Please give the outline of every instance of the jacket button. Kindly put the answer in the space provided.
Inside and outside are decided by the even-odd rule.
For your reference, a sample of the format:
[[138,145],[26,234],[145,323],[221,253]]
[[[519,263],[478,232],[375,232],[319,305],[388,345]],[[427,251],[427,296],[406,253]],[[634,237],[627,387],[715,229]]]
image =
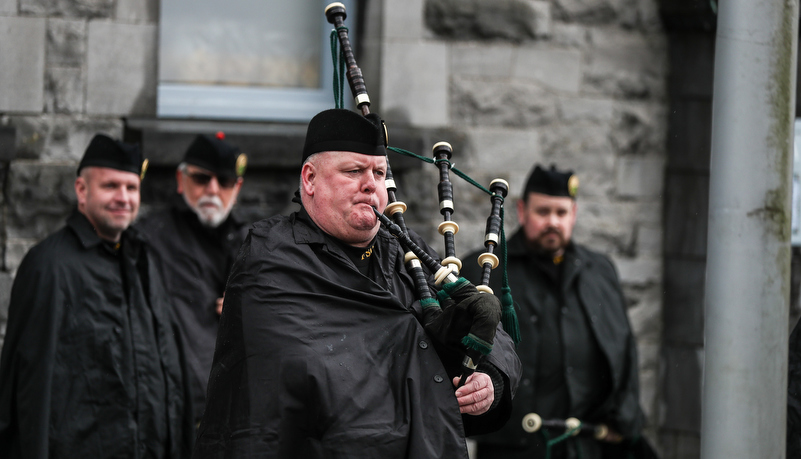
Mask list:
[[421,349],[427,349],[428,345],[426,341],[421,340],[418,344]]
[[434,378],[433,378],[436,383],[440,383],[443,382],[444,378],[443,377],[439,375],[435,375]]
[[568,309],[567,307],[563,307],[561,308],[561,312],[563,315],[567,315],[568,313]]
[[120,335],[122,330],[121,327],[114,327],[113,331],[114,331],[115,334]]
[[532,324],[536,324],[538,320],[537,316],[531,316],[530,319],[529,319]]

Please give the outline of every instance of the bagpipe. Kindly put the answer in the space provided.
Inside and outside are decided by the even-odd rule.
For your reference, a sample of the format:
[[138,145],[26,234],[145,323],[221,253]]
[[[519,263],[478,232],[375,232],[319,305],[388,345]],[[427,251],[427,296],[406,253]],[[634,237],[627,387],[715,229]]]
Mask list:
[[[386,145],[387,150],[435,164],[439,169],[440,180],[438,186],[439,207],[444,221],[437,227],[445,242],[445,258],[438,262],[414,242],[405,223],[403,215],[408,206],[396,198],[397,187],[387,158],[386,184],[388,203],[383,213],[374,208],[378,220],[399,242],[405,252],[404,263],[414,282],[415,291],[423,310],[423,321],[426,331],[450,350],[458,349],[465,356],[461,359],[460,386],[475,370],[480,360],[492,351],[497,326],[500,322],[516,344],[520,341],[519,330],[510,289],[505,281],[501,300],[495,297],[489,286],[490,272],[501,264],[496,252],[500,246],[505,252],[505,239],[503,231],[503,201],[508,192],[508,183],[501,179],[492,180],[488,190],[471,179],[453,166],[450,160],[453,153],[452,146],[446,142],[439,142],[432,147],[433,158],[426,158],[404,150]],[[451,219],[454,212],[452,184],[449,177],[451,171],[490,195],[491,211],[487,221],[484,245],[487,250],[477,260],[482,267],[482,282],[477,287],[459,275],[462,265],[456,255],[454,237],[460,227]],[[334,99],[339,109],[344,103],[342,94],[345,74],[351,90],[357,110],[364,116],[370,115],[370,101],[362,73],[356,62],[347,29],[344,24],[347,14],[344,4],[335,1],[325,8],[326,19],[335,27],[331,35],[332,56],[334,60]],[[429,275],[433,276],[435,289],[439,288],[435,296],[428,282]],[[337,42],[340,49],[336,51]]]
[[590,438],[606,445],[609,454],[613,457],[618,457],[622,459],[658,459],[658,456],[649,443],[642,437],[629,438],[609,428],[605,423],[586,423],[574,417],[563,419],[544,419],[536,413],[529,413],[522,418],[522,427],[525,432],[531,434],[540,433],[545,441],[545,459],[550,459],[552,448],[556,445],[576,437]]

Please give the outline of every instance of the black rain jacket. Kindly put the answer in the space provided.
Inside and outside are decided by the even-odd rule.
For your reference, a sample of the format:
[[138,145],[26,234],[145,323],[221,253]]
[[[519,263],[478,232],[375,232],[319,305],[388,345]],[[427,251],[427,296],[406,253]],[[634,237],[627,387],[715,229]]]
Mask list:
[[219,227],[211,229],[203,226],[196,215],[186,204],[180,195],[170,208],[149,214],[135,226],[146,235],[153,256],[159,265],[181,334],[190,372],[189,378],[192,391],[194,418],[198,422],[204,409],[207,385],[213,357],[219,321],[219,316],[216,311],[216,300],[223,296],[229,272],[241,244],[247,234],[247,226],[231,215]]
[[[511,419],[501,431],[480,437],[478,443],[514,448],[525,448],[542,441],[540,434],[528,434],[522,428],[522,419],[527,413],[535,412],[545,419],[564,419],[569,416],[577,417],[585,422],[604,423],[630,439],[639,439],[645,418],[639,404],[639,386],[636,344],[626,312],[626,305],[615,268],[608,258],[577,244],[571,244],[566,251],[563,262],[562,287],[554,289],[551,281],[537,268],[524,244],[524,236],[521,229],[508,240],[508,277],[520,324],[521,340],[517,350],[523,365],[523,375],[516,397]],[[572,398],[566,412],[554,413],[537,406],[538,359],[545,353],[551,358],[571,359],[560,350],[550,349],[543,341],[544,330],[540,329],[545,306],[583,313],[583,329],[589,329],[593,336],[577,337],[567,321],[561,321],[563,348],[568,340],[598,347],[611,381],[606,382],[609,391],[598,401],[574,400],[579,395],[593,392],[591,386],[600,382],[584,378],[581,369],[571,368],[569,361],[564,361],[566,391]],[[470,280],[480,279],[480,268],[475,261],[480,251],[467,256],[464,261],[463,275]],[[599,447],[612,448],[606,444],[600,445],[590,439],[581,439],[583,444],[581,456],[587,459],[601,457]],[[500,297],[502,274],[499,269],[492,272],[490,285]],[[574,407],[584,407],[577,413]]]
[[169,306],[161,283],[136,230],[129,229],[122,234],[120,253],[116,254],[97,235],[85,216],[76,211],[69,218],[65,227],[48,237],[29,251],[21,263],[12,288],[6,336],[0,361],[0,454],[5,458],[115,458],[188,457],[193,431],[187,403],[183,364]]
[[499,428],[508,417],[521,366],[508,336],[499,329],[489,361],[503,374],[505,391],[498,406],[481,416],[461,416],[448,375],[420,321],[422,313],[412,283],[403,266],[403,253],[397,241],[382,228],[378,234],[373,254],[378,271],[374,281],[362,275],[339,246],[307,219],[297,213],[256,223],[249,233],[229,278],[209,387],[207,405],[195,447],[194,458],[467,458],[465,434],[486,432]]

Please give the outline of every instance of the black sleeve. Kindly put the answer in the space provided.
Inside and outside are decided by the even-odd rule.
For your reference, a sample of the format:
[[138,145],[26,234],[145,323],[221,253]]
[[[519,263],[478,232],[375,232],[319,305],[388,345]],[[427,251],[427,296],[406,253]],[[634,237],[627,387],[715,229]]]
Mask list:
[[16,275],[11,294],[7,330],[0,361],[0,450],[9,457],[48,458],[49,423],[51,414],[51,393],[58,328],[61,321],[63,300],[58,280],[46,263],[39,262],[36,257],[26,256]]

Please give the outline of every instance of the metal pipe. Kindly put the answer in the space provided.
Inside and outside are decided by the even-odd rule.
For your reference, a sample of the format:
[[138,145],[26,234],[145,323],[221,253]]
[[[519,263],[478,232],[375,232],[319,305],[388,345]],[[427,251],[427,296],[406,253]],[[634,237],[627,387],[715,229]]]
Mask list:
[[719,3],[715,55],[709,219],[705,307],[705,354],[701,438],[702,459],[725,458],[785,458],[785,448],[789,296],[790,286],[790,247],[792,147],[798,19],[798,0],[776,1],[728,0]]

